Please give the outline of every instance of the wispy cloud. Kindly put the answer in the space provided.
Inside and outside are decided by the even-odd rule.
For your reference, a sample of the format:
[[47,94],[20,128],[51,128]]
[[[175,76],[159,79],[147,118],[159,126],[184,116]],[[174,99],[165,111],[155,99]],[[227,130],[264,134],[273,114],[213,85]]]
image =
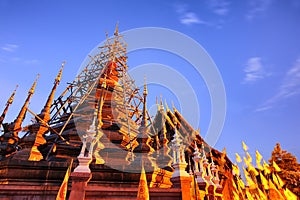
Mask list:
[[[225,22],[224,18],[229,12],[229,7],[231,3],[229,0],[205,0],[203,6],[201,7],[206,7],[211,14],[211,15],[206,15],[206,18],[202,18],[198,13],[193,11],[188,4],[183,3],[179,4],[175,4],[173,5],[177,14],[178,14],[179,21],[181,24],[188,25],[192,25],[196,24],[201,25],[205,25],[210,27],[214,27],[219,29],[222,28]],[[207,19],[208,16],[211,18]]]
[[18,56],[17,53],[13,53],[16,52],[18,50],[19,46],[20,45],[14,44],[6,44],[2,46],[0,46],[0,50],[7,52],[9,52],[5,54],[4,52],[1,56],[0,54],[0,62],[3,63],[7,64],[11,63],[12,64],[17,64],[34,65],[38,64],[40,62],[36,59],[29,59],[21,57]]
[[176,12],[179,14],[179,19],[180,23],[181,23],[185,25],[199,24],[203,24],[208,25],[208,22],[205,21],[200,19],[196,13],[189,10],[187,5],[185,4],[179,4],[175,5],[175,7]]
[[15,52],[18,48],[19,46],[15,44],[6,44],[0,48],[3,50],[9,52]]
[[10,64],[14,64],[31,65],[35,65],[40,63],[39,60],[35,59],[25,59],[20,57],[14,56],[15,57],[10,57],[4,56],[6,57],[0,57],[0,61],[1,63]]
[[229,5],[232,3],[226,0],[208,0],[207,2],[210,8],[212,9],[213,13],[218,14],[216,15],[224,16],[228,14],[229,10]]
[[197,15],[193,12],[187,12],[183,14],[180,18],[180,22],[185,25],[198,24],[206,24],[208,23],[204,21],[199,19]]
[[251,20],[255,17],[266,11],[270,6],[272,4],[272,0],[249,0],[249,4],[250,8],[248,12],[246,14],[246,19]]
[[242,83],[253,83],[259,80],[264,78],[268,75],[265,71],[260,57],[251,57],[253,58],[249,58],[244,69],[245,75],[245,76]]
[[279,85],[278,91],[276,94],[269,99],[257,109],[256,108],[256,112],[267,110],[273,108],[275,104],[282,100],[287,99],[300,94],[300,58],[298,58],[294,64],[285,74],[280,86]]

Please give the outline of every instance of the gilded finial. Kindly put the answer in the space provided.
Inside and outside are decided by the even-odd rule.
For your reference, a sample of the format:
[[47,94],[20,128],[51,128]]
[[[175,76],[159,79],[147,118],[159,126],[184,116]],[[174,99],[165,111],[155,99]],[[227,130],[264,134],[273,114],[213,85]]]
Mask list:
[[163,105],[162,94],[160,94],[160,104],[163,108]]
[[162,95],[160,95],[160,103],[158,103],[158,99],[156,97],[156,102],[158,110],[162,112],[163,110],[164,112],[164,107],[162,101]]
[[171,101],[172,108],[174,112],[178,110],[176,108],[173,101]]
[[32,86],[28,92],[28,95],[18,115],[14,122],[14,130],[17,130],[21,128],[22,121],[24,120],[27,109],[27,107],[31,98],[31,97],[33,94],[34,93],[37,82],[38,78],[39,80],[40,74],[38,74]]
[[17,84],[15,89],[8,100],[6,104],[6,106],[1,116],[0,117],[0,126],[1,126],[3,121],[5,117],[9,107],[12,103],[17,89],[18,87],[18,86]]
[[146,75],[144,78],[144,88],[143,95],[146,96],[147,96],[148,93],[146,81]]
[[167,103],[166,99],[165,98],[165,103],[166,111],[169,111],[170,110]]
[[142,119],[141,126],[146,127],[147,127],[148,124],[147,119],[147,110],[146,101],[148,92],[147,91],[146,78],[143,80],[145,81],[144,85],[144,89],[143,93],[144,97],[143,102],[143,108]]
[[157,110],[159,111],[161,109],[159,104],[158,101],[158,97],[156,95],[156,102]]
[[40,74],[37,74],[37,76],[31,88],[28,93],[29,94],[33,94],[35,90],[37,82],[38,78],[39,80]]
[[55,83],[59,84],[60,80],[61,80],[62,74],[64,67],[64,66],[66,62],[67,61],[63,61],[62,64],[61,68],[56,78],[55,79]]
[[12,103],[14,99],[15,94],[18,87],[18,86],[17,84],[13,92],[7,102],[7,104],[12,104]]
[[119,35],[118,24],[120,22],[117,22],[116,25],[114,35],[117,36]]

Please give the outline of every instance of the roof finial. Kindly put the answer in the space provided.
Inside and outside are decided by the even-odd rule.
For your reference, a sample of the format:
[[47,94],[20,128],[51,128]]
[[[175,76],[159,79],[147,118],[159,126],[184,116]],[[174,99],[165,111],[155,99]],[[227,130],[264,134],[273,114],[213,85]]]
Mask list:
[[167,103],[166,98],[165,101],[166,111],[169,111],[170,110]]
[[62,76],[62,72],[64,68],[64,66],[66,62],[67,61],[63,61],[62,64],[61,68],[55,80],[55,85],[57,83],[58,85],[60,81]]
[[[50,119],[50,108],[53,101],[55,92],[58,85],[60,81],[65,62],[63,62],[59,72],[55,79],[53,88],[52,89],[49,95],[44,107],[39,115],[36,117],[37,121],[40,121],[40,123],[48,123]],[[41,124],[40,126],[36,133],[35,141],[31,149],[31,152],[28,160],[33,161],[39,161],[44,158],[43,157],[43,156],[39,150],[38,147],[46,143],[46,140],[44,139],[44,135],[47,131],[47,129],[41,129]]]
[[31,88],[28,93],[29,94],[33,94],[35,90],[37,82],[40,76],[40,74],[37,74],[36,78]]
[[143,95],[146,96],[147,96],[148,93],[146,81],[146,75],[144,78],[144,86]]
[[50,108],[54,98],[55,92],[57,87],[60,82],[62,75],[63,70],[65,63],[65,61],[64,60],[58,74],[57,75],[54,82],[54,85],[49,95],[44,107],[41,112],[42,115],[43,113],[43,116],[39,116],[47,123],[50,118]]
[[12,104],[12,103],[14,99],[15,94],[18,87],[18,86],[17,84],[13,92],[7,102],[7,104]]
[[173,101],[171,101],[171,103],[173,111],[176,111],[177,110],[175,106]]
[[118,24],[120,22],[117,21],[115,29],[114,35],[117,36],[119,35]]
[[18,86],[17,84],[15,89],[8,100],[7,101],[6,106],[1,116],[0,117],[0,126],[1,126],[7,112],[9,107],[12,103],[14,99],[15,94],[18,87]]
[[14,122],[15,122],[14,126],[14,130],[20,129],[21,128],[21,124],[24,119],[30,99],[33,94],[34,93],[37,82],[38,78],[39,80],[40,74],[38,74],[32,86],[28,92],[28,95],[22,108]]
[[147,93],[148,95],[146,80],[146,75],[144,78],[144,87],[143,96],[144,94],[143,105],[144,103],[143,108],[142,123],[141,125],[145,127],[147,127],[147,108],[146,103]]

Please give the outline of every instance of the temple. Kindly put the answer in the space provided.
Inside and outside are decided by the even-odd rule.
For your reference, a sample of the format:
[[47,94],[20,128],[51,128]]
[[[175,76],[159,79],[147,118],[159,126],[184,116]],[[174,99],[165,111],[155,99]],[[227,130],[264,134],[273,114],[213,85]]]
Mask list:
[[[0,199],[54,199],[58,197],[69,199],[150,199],[210,199],[233,199],[233,176],[232,169],[233,165],[224,152],[219,151],[209,146],[203,139],[199,130],[193,128],[180,112],[174,106],[170,106],[161,99],[157,101],[157,113],[152,118],[147,109],[147,97],[148,93],[146,81],[141,91],[134,83],[128,73],[126,43],[116,27],[115,35],[106,38],[106,41],[96,54],[91,56],[86,65],[73,82],[67,85],[66,89],[59,95],[55,93],[63,74],[64,62],[56,76],[51,90],[43,108],[39,114],[30,110],[29,103],[34,94],[37,78],[34,82],[23,105],[19,114],[13,122],[5,122],[5,116],[9,111],[9,107],[13,102],[14,91],[8,101],[1,116],[0,124],[3,128],[3,132],[0,138]],[[26,113],[36,119],[30,124],[22,125]]]

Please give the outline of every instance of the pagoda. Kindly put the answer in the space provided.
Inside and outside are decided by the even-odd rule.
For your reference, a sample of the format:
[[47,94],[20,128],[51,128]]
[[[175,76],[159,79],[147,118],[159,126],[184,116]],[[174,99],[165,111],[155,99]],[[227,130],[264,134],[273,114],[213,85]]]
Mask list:
[[[147,97],[148,93],[146,81],[141,92],[128,73],[126,43],[116,27],[114,35],[106,40],[95,55],[90,55],[88,62],[73,82],[69,83],[64,91],[59,96],[55,93],[63,74],[64,63],[62,64],[45,104],[40,113],[35,113],[30,110],[29,103],[33,96],[37,80],[33,84],[19,114],[13,122],[5,122],[5,116],[13,99],[15,90],[9,99],[1,116],[1,124],[3,132],[0,138],[0,199],[55,199],[61,187],[68,168],[71,172],[70,177],[67,183],[66,199],[136,199],[142,167],[145,170],[150,199],[230,199],[233,178],[232,171],[232,164],[224,152],[220,152],[207,144],[200,135],[199,130],[194,129],[175,107],[169,108],[168,104],[157,101],[157,114],[152,118],[147,110]],[[26,113],[33,116],[35,120],[31,124],[22,125]]]

